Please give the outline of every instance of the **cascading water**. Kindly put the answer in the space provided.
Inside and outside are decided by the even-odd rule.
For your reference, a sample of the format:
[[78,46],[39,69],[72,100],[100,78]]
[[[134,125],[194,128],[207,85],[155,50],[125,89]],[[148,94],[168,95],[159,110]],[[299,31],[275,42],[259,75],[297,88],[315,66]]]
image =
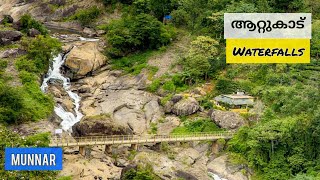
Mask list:
[[219,177],[217,174],[210,172],[207,174],[214,180],[227,180],[227,179]]
[[48,81],[52,79],[59,80],[63,81],[63,87],[69,96],[73,101],[73,103],[75,106],[74,110],[75,114],[66,111],[62,106],[58,104],[54,109],[55,113],[62,119],[61,125],[63,130],[68,131],[69,129],[70,131],[72,126],[76,123],[80,121],[83,116],[83,114],[79,111],[81,98],[75,93],[70,90],[71,84],[70,85],[70,80],[62,75],[60,71],[61,66],[63,65],[68,55],[68,53],[64,55],[63,54],[59,54],[58,56],[53,59],[52,67],[49,68],[46,78],[45,77],[41,86],[41,90],[44,92],[47,90],[48,86]]
[[[48,87],[48,81],[52,79],[61,80],[63,83],[63,87],[69,96],[73,101],[73,103],[75,106],[74,110],[75,114],[71,112],[66,111],[62,106],[58,104],[54,109],[55,113],[62,119],[61,126],[63,130],[67,131],[71,131],[72,126],[76,123],[80,121],[83,116],[83,114],[79,111],[81,98],[75,93],[70,90],[71,87],[70,80],[62,75],[60,71],[61,66],[63,65],[68,55],[68,53],[64,54],[60,54],[56,57],[53,60],[52,66],[50,67],[46,76],[46,79],[45,77],[41,86],[41,90],[45,93]],[[80,42],[81,41],[99,41],[99,39],[96,39],[79,37]]]

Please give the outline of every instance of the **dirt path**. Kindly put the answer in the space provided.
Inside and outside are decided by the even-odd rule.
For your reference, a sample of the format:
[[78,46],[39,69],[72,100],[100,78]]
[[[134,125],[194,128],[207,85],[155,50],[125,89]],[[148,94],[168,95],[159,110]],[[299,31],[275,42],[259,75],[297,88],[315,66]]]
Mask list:
[[168,46],[167,50],[163,53],[159,55],[154,56],[148,61],[148,65],[153,66],[155,66],[159,68],[157,72],[153,77],[157,78],[163,75],[168,72],[168,73],[177,71],[177,68],[173,67],[174,63],[176,63],[180,56],[186,52],[190,43],[191,40],[189,36],[184,35],[177,40],[170,46]]

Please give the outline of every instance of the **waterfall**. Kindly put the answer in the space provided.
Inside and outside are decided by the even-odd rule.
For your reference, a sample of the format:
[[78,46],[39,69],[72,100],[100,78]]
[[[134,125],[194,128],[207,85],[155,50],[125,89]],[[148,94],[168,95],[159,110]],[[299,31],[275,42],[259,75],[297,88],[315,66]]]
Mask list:
[[[80,121],[83,116],[79,109],[80,109],[80,104],[81,98],[75,93],[70,90],[71,87],[70,80],[62,75],[60,71],[61,67],[64,63],[69,53],[64,54],[64,55],[61,53],[53,59],[52,65],[49,69],[47,74],[43,81],[43,82],[40,88],[44,92],[46,92],[48,87],[48,81],[52,79],[54,79],[59,80],[63,82],[63,87],[64,89],[72,100],[75,107],[74,110],[75,114],[72,113],[67,111],[59,104],[55,106],[54,110],[57,116],[58,116],[62,119],[61,126],[63,130],[67,131],[71,131],[72,126],[76,123]],[[80,42],[81,41],[89,41],[93,42],[95,41],[99,41],[99,39],[87,38],[79,37]]]

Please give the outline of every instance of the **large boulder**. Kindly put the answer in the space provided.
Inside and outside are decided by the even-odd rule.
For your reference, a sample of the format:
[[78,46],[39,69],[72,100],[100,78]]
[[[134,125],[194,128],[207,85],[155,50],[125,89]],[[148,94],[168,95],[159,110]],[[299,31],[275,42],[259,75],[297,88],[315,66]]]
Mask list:
[[30,30],[29,28],[28,35],[28,36],[32,37],[36,37],[36,36],[41,34],[40,31],[36,30],[38,29],[32,28]]
[[227,111],[215,110],[210,110],[208,114],[213,121],[219,126],[222,128],[229,129],[236,129],[245,124],[245,122],[243,118],[239,115],[239,113]]
[[22,35],[22,33],[18,31],[0,31],[0,45],[6,45],[11,44],[15,41],[19,41],[21,39]]
[[98,49],[98,43],[96,42],[82,42],[81,44],[74,46],[68,55],[68,56],[66,60],[65,65],[70,71],[70,75],[69,73],[70,78],[74,79],[78,79],[86,76],[87,74],[92,72],[98,69],[102,66],[106,64],[106,58]]
[[83,32],[86,36],[91,37],[95,37],[97,34],[95,30],[90,28],[85,27],[83,30]]
[[179,116],[183,116],[190,115],[198,111],[200,107],[200,106],[196,99],[192,98],[193,97],[189,97],[185,99],[183,99],[174,104],[172,110],[173,113]]
[[22,55],[26,54],[26,51],[18,48],[13,48],[15,49],[8,49],[2,52],[0,52],[0,58],[9,58],[14,57],[14,58],[19,56]]
[[129,128],[115,124],[110,116],[111,115],[103,114],[102,115],[92,116],[87,117],[83,119],[72,127],[72,131],[74,136],[86,136],[105,135],[119,135],[132,134],[132,132]]

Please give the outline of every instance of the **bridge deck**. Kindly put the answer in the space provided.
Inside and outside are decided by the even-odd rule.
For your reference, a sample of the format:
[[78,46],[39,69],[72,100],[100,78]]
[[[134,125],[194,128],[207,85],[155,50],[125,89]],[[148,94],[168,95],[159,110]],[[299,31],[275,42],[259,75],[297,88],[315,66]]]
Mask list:
[[100,136],[89,136],[85,137],[65,138],[55,138],[51,139],[50,146],[58,147],[59,146],[76,146],[97,145],[101,145],[124,144],[140,144],[147,143],[170,142],[176,142],[197,141],[210,140],[225,139],[229,139],[233,137],[233,132],[224,131],[224,132],[201,133],[185,134],[158,135],[122,135]]

